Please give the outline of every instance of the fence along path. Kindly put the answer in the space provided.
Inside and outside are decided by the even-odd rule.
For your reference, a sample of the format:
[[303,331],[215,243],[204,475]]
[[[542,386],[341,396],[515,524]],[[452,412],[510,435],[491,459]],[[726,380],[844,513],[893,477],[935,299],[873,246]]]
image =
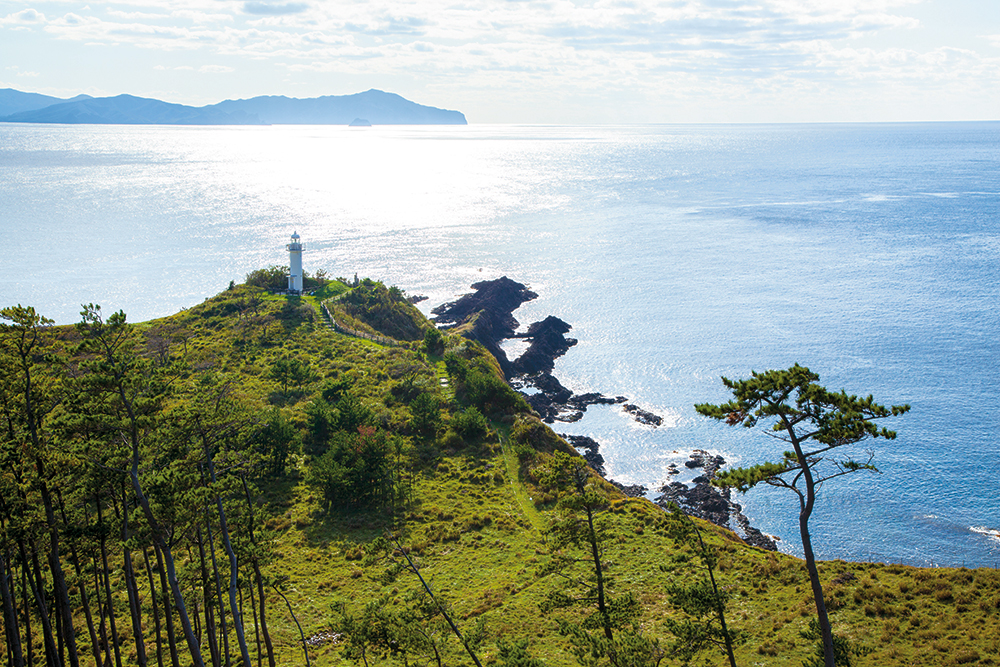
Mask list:
[[330,326],[339,333],[368,340],[385,346],[394,347],[404,347],[404,344],[394,339],[359,331],[341,324],[335,319],[324,302],[322,308]]

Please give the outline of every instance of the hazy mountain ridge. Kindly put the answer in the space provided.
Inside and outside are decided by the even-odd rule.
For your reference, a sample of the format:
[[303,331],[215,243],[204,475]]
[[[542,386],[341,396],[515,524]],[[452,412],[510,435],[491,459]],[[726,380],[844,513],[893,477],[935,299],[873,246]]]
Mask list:
[[91,96],[82,94],[72,98],[66,99],[35,93],[29,93],[9,88],[0,90],[0,119],[13,114],[41,109],[53,105],[87,99],[92,99]]
[[112,97],[96,98],[81,96],[68,100],[7,89],[0,92],[0,122],[79,124],[167,124],[192,125],[326,124],[346,125],[358,118],[363,118],[374,125],[397,124],[468,124],[462,112],[441,109],[414,103],[396,94],[375,90],[349,95],[300,99],[281,96],[263,96],[242,100],[226,100],[220,103],[199,107],[171,103],[124,94]]

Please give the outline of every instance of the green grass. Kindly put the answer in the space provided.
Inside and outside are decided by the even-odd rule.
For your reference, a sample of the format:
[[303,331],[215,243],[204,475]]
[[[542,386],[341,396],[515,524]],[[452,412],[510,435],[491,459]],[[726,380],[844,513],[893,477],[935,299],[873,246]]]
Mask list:
[[[525,475],[510,441],[508,420],[494,414],[493,430],[501,436],[469,443],[446,435],[424,437],[407,431],[409,408],[392,390],[411,376],[430,377],[446,402],[446,416],[462,407],[453,378],[442,390],[439,380],[447,377],[443,362],[408,348],[390,348],[339,334],[322,325],[316,305],[330,294],[302,298],[264,295],[256,315],[239,311],[251,292],[240,286],[174,316],[143,324],[144,334],[171,340],[170,353],[184,357],[193,369],[210,369],[236,376],[243,399],[260,410],[277,403],[299,430],[305,427],[305,406],[328,380],[346,379],[385,426],[411,440],[408,470],[413,495],[395,520],[385,512],[323,509],[320,493],[305,481],[308,462],[299,456],[283,476],[265,481],[259,508],[275,538],[275,559],[265,568],[269,578],[287,578],[283,588],[308,636],[330,629],[336,602],[357,613],[369,602],[386,596],[392,609],[402,608],[406,594],[419,586],[415,577],[404,572],[391,581],[384,578],[386,562],[364,562],[364,547],[389,529],[398,533],[437,594],[448,603],[463,630],[484,617],[488,634],[481,652],[485,665],[495,661],[497,639],[528,638],[531,652],[553,667],[576,664],[558,630],[559,612],[543,615],[538,604],[565,584],[545,568],[550,556],[545,530],[555,510],[537,490],[530,466]],[[871,652],[855,661],[857,665],[1000,665],[1000,573],[994,570],[938,569],[831,561],[819,565],[835,630]],[[740,665],[801,665],[813,648],[800,635],[815,612],[804,564],[796,558],[748,547],[727,530],[701,523],[707,540],[721,552],[718,579],[732,594],[729,623],[747,633],[736,654]],[[669,640],[664,621],[675,614],[664,592],[670,581],[702,576],[683,561],[686,549],[668,537],[666,513],[644,499],[630,499],[616,494],[607,517],[609,536],[603,548],[617,592],[635,592],[643,606],[642,628],[647,634]],[[303,665],[297,630],[280,598],[271,592],[266,600],[280,665]],[[269,365],[283,354],[295,354],[309,363],[313,378],[285,395],[268,375]],[[315,665],[350,665],[339,645],[327,643],[309,650]],[[455,640],[445,640],[445,665],[469,664]],[[725,665],[722,651],[704,651],[696,664]],[[391,658],[376,664],[402,665]]]

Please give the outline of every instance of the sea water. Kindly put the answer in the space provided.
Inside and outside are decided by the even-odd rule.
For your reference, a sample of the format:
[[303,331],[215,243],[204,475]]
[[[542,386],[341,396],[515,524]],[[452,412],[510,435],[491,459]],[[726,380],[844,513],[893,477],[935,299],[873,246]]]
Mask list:
[[[721,454],[734,466],[778,459],[784,448],[760,431],[722,426],[696,414],[693,404],[727,400],[720,379],[800,363],[819,373],[823,384],[891,404],[910,403],[912,412],[884,424],[899,431],[897,440],[871,442],[881,474],[857,474],[824,485],[811,527],[818,557],[994,567],[1000,560],[1000,491],[998,310],[1000,243],[1000,123],[917,124],[571,127],[488,126],[444,127],[168,127],[0,125],[0,302],[30,304],[59,323],[74,322],[82,303],[95,302],[139,322],[196,304],[257,267],[288,263],[284,245],[294,230],[303,237],[305,270],[326,269],[332,276],[370,276],[429,298],[424,309],[457,297],[475,282],[504,275],[530,285],[540,296],[514,313],[525,326],[552,313],[572,324],[578,344],[556,363],[555,375],[573,390],[622,395],[665,418],[658,429],[639,425],[617,407],[591,407],[582,421],[555,428],[599,440],[610,477],[656,490],[695,448]],[[761,487],[737,499],[755,526],[781,538],[780,549],[800,554],[794,495]]]

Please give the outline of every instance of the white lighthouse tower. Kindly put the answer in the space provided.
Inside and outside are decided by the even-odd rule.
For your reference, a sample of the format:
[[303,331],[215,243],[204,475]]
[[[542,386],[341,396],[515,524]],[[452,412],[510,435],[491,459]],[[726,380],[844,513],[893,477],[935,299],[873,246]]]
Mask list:
[[302,246],[299,235],[294,231],[289,242],[286,247],[290,254],[290,271],[288,281],[288,290],[292,293],[301,293],[303,289]]

